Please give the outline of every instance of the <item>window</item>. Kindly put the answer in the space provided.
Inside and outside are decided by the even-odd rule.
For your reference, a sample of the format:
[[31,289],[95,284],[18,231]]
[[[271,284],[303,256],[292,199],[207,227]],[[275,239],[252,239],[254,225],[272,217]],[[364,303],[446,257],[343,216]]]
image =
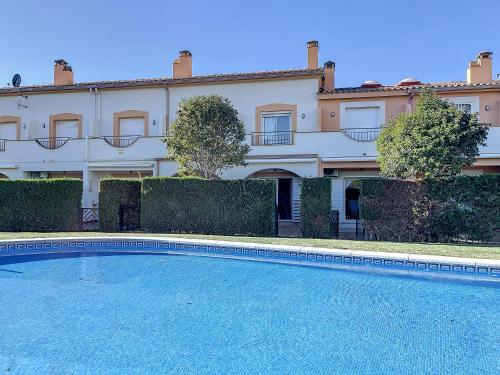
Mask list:
[[463,103],[464,104],[455,104],[456,107],[461,110],[465,112],[470,113],[472,112],[472,106],[471,104],[467,104]]
[[280,113],[266,113],[262,114],[262,121],[264,134],[263,139],[264,144],[292,144],[291,125],[291,112],[282,112]]
[[120,136],[144,136],[144,130],[145,126],[144,122],[144,118],[124,118],[120,120]]
[[121,137],[140,136],[149,137],[149,113],[144,111],[132,110],[125,111],[114,113],[113,122],[113,137]]
[[21,121],[20,117],[5,115],[0,117],[0,139],[7,140],[16,140],[20,139],[21,132],[20,121]]
[[340,103],[340,129],[371,129],[380,128],[385,122],[385,103],[382,101],[369,101],[365,102],[348,102]]
[[17,125],[16,121],[11,123],[1,123],[0,126],[0,139],[12,140],[16,140],[17,138]]
[[82,115],[73,113],[62,113],[58,114],[52,115],[49,118],[50,125],[49,128],[49,138],[56,138],[60,137],[69,138],[82,138]]
[[58,137],[78,138],[79,134],[79,124],[78,120],[69,120],[65,121],[56,121],[56,129],[57,127],[56,133]]
[[346,108],[346,127],[344,127],[348,129],[357,128],[375,128],[379,126],[378,117],[379,107],[363,107],[359,108]]
[[475,113],[479,112],[479,97],[450,97],[452,98],[447,98],[450,102],[454,104],[457,108],[469,113]]

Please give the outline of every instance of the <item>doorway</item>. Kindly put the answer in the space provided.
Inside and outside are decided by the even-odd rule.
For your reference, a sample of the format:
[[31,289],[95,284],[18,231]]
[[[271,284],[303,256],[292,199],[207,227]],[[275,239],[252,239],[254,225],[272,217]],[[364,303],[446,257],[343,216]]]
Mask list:
[[279,178],[277,186],[278,191],[277,192],[278,200],[277,198],[278,204],[278,220],[292,220],[292,178]]

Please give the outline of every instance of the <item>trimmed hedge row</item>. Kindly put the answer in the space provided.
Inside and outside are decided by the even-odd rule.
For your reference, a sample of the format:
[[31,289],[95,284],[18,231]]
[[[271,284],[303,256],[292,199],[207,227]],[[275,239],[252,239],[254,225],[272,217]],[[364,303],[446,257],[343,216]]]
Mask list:
[[80,210],[83,188],[83,181],[76,179],[62,178],[60,179],[35,179],[13,180],[0,180],[0,231],[38,231],[42,232],[53,231],[76,231],[81,229],[81,215]]
[[209,180],[194,178],[157,177],[148,177],[143,180],[141,216],[142,227],[145,231],[154,232],[170,232],[177,233],[181,232],[210,234],[271,236],[275,235],[275,211],[276,193],[275,182],[270,180]]
[[308,178],[302,180],[301,197],[301,229],[303,237],[316,238],[332,238],[333,234],[333,230],[331,222],[332,209],[331,208],[331,179],[326,177],[320,177],[318,178]]
[[357,180],[356,184],[360,189],[361,217],[364,221],[364,227],[369,237],[381,240],[444,240],[457,239],[488,241],[500,227],[500,174],[495,174],[476,176],[460,176],[446,179],[417,181],[379,178],[370,178]]
[[99,204],[99,227],[101,231],[113,232],[120,230],[120,207],[125,205],[130,207],[124,220],[127,227],[140,228],[141,196],[141,180],[130,178],[107,178],[100,181]]

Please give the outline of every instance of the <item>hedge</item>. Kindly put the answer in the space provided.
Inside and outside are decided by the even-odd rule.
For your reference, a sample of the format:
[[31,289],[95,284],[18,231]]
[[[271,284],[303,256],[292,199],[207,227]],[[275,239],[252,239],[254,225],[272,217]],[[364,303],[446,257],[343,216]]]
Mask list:
[[53,231],[75,231],[81,228],[81,214],[80,210],[83,188],[82,181],[77,179],[62,178],[60,179],[35,179],[13,180],[0,180],[0,231],[38,231],[42,232]]
[[219,234],[226,235],[242,235],[271,236],[275,234],[275,207],[276,197],[275,182],[271,180],[208,180],[196,178],[156,177],[147,177],[143,181],[141,216],[142,227],[145,231],[154,232]]
[[124,226],[130,228],[140,228],[141,196],[141,179],[125,178],[107,178],[100,181],[99,204],[99,226],[101,231],[113,232],[120,230],[120,206],[124,205],[130,207],[126,212],[126,217],[124,217]]
[[488,241],[500,228],[500,174],[495,174],[476,176],[459,176],[447,179],[405,180],[378,178],[357,179],[356,184],[360,189],[361,217],[364,222],[364,228],[369,237],[381,240],[404,240],[408,241],[419,240],[471,240]]
[[331,204],[331,178],[320,177],[318,178],[308,178],[302,180],[301,197],[301,229],[303,237],[318,238],[332,238],[333,234],[333,230],[331,218],[332,213]]
[[272,236],[276,232],[275,221],[276,189],[274,180],[210,180],[188,177],[146,177],[143,181],[141,219],[143,229],[150,232],[191,233],[237,235]]

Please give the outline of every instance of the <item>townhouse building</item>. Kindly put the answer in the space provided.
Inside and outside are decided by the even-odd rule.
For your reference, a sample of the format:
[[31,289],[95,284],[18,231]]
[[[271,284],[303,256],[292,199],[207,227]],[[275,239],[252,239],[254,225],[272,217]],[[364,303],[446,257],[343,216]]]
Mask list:
[[432,83],[421,82],[414,78],[406,78],[393,85],[383,85],[376,81],[365,81],[357,87],[341,88],[335,86],[335,64],[329,60],[321,68],[318,63],[318,42],[312,41],[307,43],[307,68],[291,70],[193,76],[191,52],[182,50],[172,65],[172,77],[121,81],[75,82],[72,67],[64,60],[55,60],[53,84],[0,88],[0,178],[50,178],[64,176],[82,178],[84,185],[83,207],[97,207],[99,182],[102,177],[173,176],[177,174],[177,163],[166,158],[167,151],[162,139],[167,135],[181,100],[197,95],[216,94],[229,98],[244,123],[251,148],[246,166],[225,170],[222,178],[273,178],[277,180],[279,215],[281,221],[300,221],[300,182],[303,177],[329,176],[332,180],[332,209],[339,210],[340,231],[347,233],[354,231],[357,215],[357,190],[351,186],[353,178],[378,175],[375,141],[384,125],[401,113],[412,111],[422,87],[427,86],[464,109],[478,113],[481,121],[491,125],[487,146],[483,147],[476,164],[463,173],[500,173],[500,80],[493,80],[491,52],[482,52],[469,65],[464,81]]

